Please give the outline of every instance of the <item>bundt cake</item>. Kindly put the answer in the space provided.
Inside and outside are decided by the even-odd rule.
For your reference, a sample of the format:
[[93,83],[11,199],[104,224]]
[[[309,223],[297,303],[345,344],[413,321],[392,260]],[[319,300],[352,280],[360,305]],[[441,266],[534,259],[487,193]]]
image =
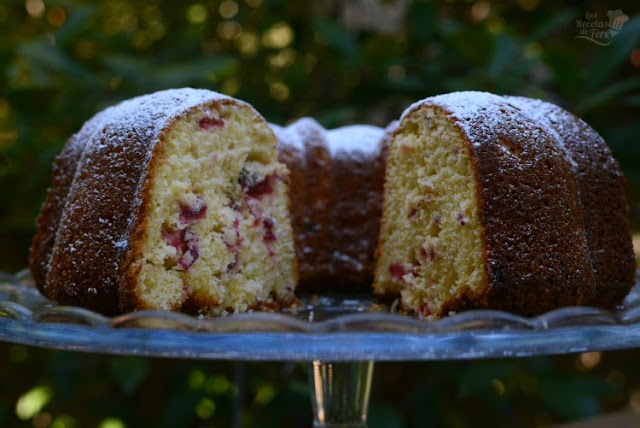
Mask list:
[[138,309],[190,310],[215,315],[252,309],[275,308],[293,303],[297,272],[287,193],[288,172],[286,166],[278,162],[275,137],[265,120],[248,104],[207,90],[177,89],[159,92],[125,101],[94,116],[68,142],[53,164],[52,184],[38,220],[30,256],[30,265],[37,286],[48,297],[64,304],[84,306],[107,314]]
[[291,172],[290,194],[297,256],[299,267],[299,289],[310,291],[339,290],[343,291],[370,290],[375,263],[375,251],[378,239],[384,171],[383,150],[384,129],[366,125],[353,125],[327,131],[312,118],[303,118],[284,128],[272,124],[277,137],[280,161],[286,164]]
[[183,310],[214,315],[257,309],[275,309],[295,303],[294,287],[313,292],[368,290],[401,310],[430,320],[468,308],[492,308],[533,316],[563,306],[588,304],[612,309],[628,292],[634,280],[635,260],[629,230],[624,177],[603,139],[584,122],[553,104],[520,97],[502,97],[482,92],[460,92],[428,98],[408,107],[400,121],[384,129],[361,124],[328,131],[308,117],[285,127],[270,125],[248,104],[207,90],[182,89],[164,91],[126,101],[96,114],[68,142],[53,164],[52,184],[39,217],[30,255],[30,265],[36,284],[45,295],[64,304],[79,305],[108,314],[139,309]]
[[466,308],[493,308],[532,316],[563,306],[593,304],[608,307],[618,304],[633,283],[634,265],[624,192],[625,182],[617,164],[601,138],[583,122],[559,108],[539,101],[474,92],[461,92],[427,98],[406,109],[392,136],[387,155],[382,221],[374,286],[375,294],[387,300],[395,300],[399,310],[416,313],[422,318],[435,318]]

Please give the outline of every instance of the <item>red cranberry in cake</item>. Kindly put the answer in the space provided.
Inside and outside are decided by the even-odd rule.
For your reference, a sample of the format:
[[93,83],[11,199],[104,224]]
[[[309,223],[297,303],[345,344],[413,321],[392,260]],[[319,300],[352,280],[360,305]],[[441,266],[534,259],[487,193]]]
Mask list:
[[279,177],[274,173],[268,175],[263,177],[256,177],[248,173],[243,171],[240,176],[239,179],[241,185],[245,196],[249,198],[253,198],[260,199],[266,195],[269,195],[273,193],[274,186]]
[[199,127],[204,130],[210,130],[210,129],[215,127],[220,128],[224,127],[225,123],[222,119],[218,118],[208,117],[203,117],[199,122]]
[[264,235],[264,240],[268,242],[273,242],[277,240],[277,238],[274,232],[275,220],[272,218],[265,218],[263,221],[263,226],[265,230]]
[[191,202],[187,202],[183,201],[179,202],[179,211],[180,209],[179,217],[181,222],[186,224],[191,223],[206,218],[207,206],[202,195],[196,195],[195,201]]

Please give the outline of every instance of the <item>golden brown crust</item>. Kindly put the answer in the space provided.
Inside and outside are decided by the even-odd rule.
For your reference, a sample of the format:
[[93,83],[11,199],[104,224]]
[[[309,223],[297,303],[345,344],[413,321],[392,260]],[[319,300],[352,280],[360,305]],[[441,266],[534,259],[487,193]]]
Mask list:
[[46,292],[44,288],[59,220],[62,214],[67,196],[75,174],[78,162],[83,153],[85,140],[77,134],[70,138],[61,152],[53,161],[51,176],[51,185],[36,222],[36,232],[33,238],[29,256],[30,269],[36,284],[42,293]]
[[634,282],[635,272],[635,260],[628,218],[628,207],[625,194],[626,182],[618,164],[604,140],[586,123],[572,114],[555,105],[543,101],[519,97],[507,97],[508,101],[543,123],[556,133],[571,157],[577,174],[581,205],[581,209],[595,277],[597,291],[594,297],[588,304],[605,308],[611,308],[620,303],[627,294]]

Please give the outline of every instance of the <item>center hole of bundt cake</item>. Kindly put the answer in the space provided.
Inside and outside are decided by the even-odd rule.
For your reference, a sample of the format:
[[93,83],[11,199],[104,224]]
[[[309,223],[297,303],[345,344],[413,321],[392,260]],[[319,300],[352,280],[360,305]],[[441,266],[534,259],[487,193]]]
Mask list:
[[282,227],[289,223],[286,201],[286,170],[278,163],[273,136],[265,123],[257,122],[242,109],[223,106],[219,111],[196,111],[169,130],[163,143],[163,159],[156,174],[152,193],[154,210],[150,214],[150,225],[145,243],[140,288],[153,307],[177,309],[184,305],[212,314],[247,310],[273,301],[274,294],[287,292],[284,287],[291,287],[291,280],[283,281],[284,273],[293,270],[293,253],[290,233],[284,233]]
[[448,300],[455,296],[471,294],[481,286],[483,280],[481,239],[477,210],[477,200],[469,149],[464,138],[441,114],[432,110],[421,109],[404,118],[394,136],[388,153],[385,189],[385,212],[381,232],[381,246],[374,288],[378,295],[401,296],[400,306],[405,310],[416,312],[421,316],[440,315]]

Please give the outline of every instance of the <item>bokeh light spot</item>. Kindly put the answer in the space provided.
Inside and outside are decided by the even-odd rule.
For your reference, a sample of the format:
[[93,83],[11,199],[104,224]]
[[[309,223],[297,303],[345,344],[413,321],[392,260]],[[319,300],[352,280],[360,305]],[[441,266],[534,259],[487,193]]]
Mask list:
[[491,382],[491,383],[497,394],[501,396],[504,395],[505,391],[505,386],[503,382],[497,379],[493,379]]
[[276,394],[276,390],[274,386],[270,384],[265,384],[260,387],[256,393],[255,402],[258,405],[265,405],[272,401]]
[[238,22],[234,21],[228,21],[218,24],[217,31],[219,36],[224,39],[229,40],[235,40],[241,35],[242,31],[242,27]]
[[61,415],[56,417],[53,421],[50,426],[50,428],[74,428],[76,427],[76,423],[74,418],[68,415]]
[[283,68],[291,65],[295,60],[296,54],[293,49],[288,48],[268,57],[269,64],[273,67],[278,68]]
[[280,101],[284,101],[290,96],[290,91],[288,87],[284,83],[280,82],[276,82],[271,84],[269,89],[271,95],[275,100]]
[[105,419],[100,423],[99,428],[125,428],[126,426],[124,422],[117,418],[111,417]]
[[59,7],[53,7],[47,14],[47,20],[52,27],[57,28],[62,26],[66,20],[66,14],[65,10]]
[[387,73],[389,79],[394,80],[401,80],[405,78],[406,74],[405,68],[399,65],[393,65],[388,68]]
[[243,31],[241,35],[237,38],[237,46],[241,53],[249,56],[253,56],[257,53],[258,49],[258,37],[254,33]]
[[39,413],[44,406],[50,401],[52,395],[50,388],[43,386],[38,386],[23,394],[17,401],[15,409],[16,415],[23,420],[27,420],[32,418]]
[[235,1],[229,0],[225,0],[220,4],[219,8],[219,12],[222,17],[228,19],[233,18],[237,14],[239,9],[238,5]]
[[193,4],[188,7],[186,11],[186,18],[189,23],[194,24],[200,24],[206,21],[208,14],[207,10],[205,6],[201,4]]
[[471,15],[472,19],[476,22],[480,22],[486,19],[489,15],[491,8],[491,6],[489,2],[485,0],[480,0],[475,2],[474,2],[471,8]]
[[190,389],[196,390],[201,388],[204,384],[206,377],[204,373],[200,370],[196,369],[197,370],[192,370],[189,374],[187,382]]
[[589,370],[594,368],[598,365],[601,360],[601,352],[585,352],[580,354],[579,358],[581,363],[583,367]]
[[262,42],[265,47],[277,49],[281,49],[286,47],[291,44],[294,38],[294,33],[291,27],[285,23],[281,22],[277,23],[270,28],[265,31],[262,38]]
[[38,18],[42,16],[45,10],[45,6],[43,0],[26,0],[25,4],[25,8],[27,12],[30,16],[34,18]]
[[[209,381],[207,387],[207,392],[220,395],[228,392],[231,385],[228,379],[224,376],[213,376]],[[233,79],[228,79],[225,84],[231,80]],[[225,93],[229,92],[223,91]],[[239,81],[237,84],[239,85]]]
[[215,402],[208,398],[204,398],[196,405],[195,412],[198,417],[202,419],[208,419],[212,417],[215,412],[216,408]]

